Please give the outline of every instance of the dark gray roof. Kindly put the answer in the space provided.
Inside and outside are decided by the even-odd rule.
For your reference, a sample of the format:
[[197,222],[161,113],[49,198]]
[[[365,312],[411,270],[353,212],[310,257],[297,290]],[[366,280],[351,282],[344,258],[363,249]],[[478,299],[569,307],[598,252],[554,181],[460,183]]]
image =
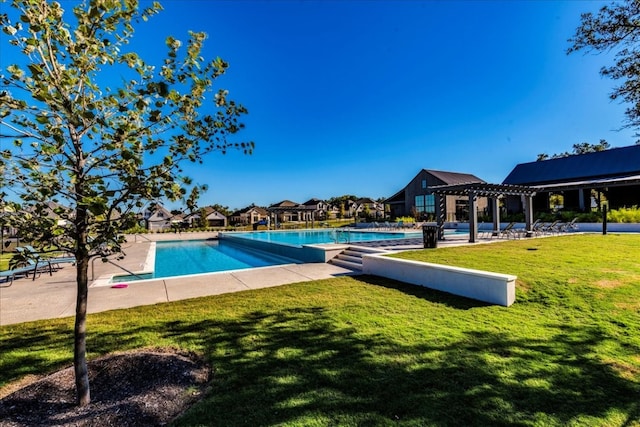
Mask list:
[[301,206],[300,204],[289,200],[284,200],[280,202],[269,206],[269,209],[274,208],[298,207]]
[[502,184],[523,185],[538,185],[592,179],[612,177],[623,177],[640,173],[640,145],[619,148],[615,148],[599,152],[576,155],[555,159],[518,164],[504,180]]
[[458,184],[475,183],[486,182],[479,178],[474,175],[465,173],[452,172],[423,169],[428,173],[432,175],[442,181],[448,185]]
[[[485,183],[485,181],[471,174],[454,172],[442,171],[427,169],[423,169],[412,181],[412,182],[421,175],[422,171],[432,175],[437,179],[443,182],[443,185],[452,185],[476,183]],[[403,203],[405,199],[405,191],[407,187],[406,185],[405,187],[384,201],[384,203]]]
[[318,204],[323,202],[322,200],[315,198],[313,198],[303,203],[304,206],[314,206]]

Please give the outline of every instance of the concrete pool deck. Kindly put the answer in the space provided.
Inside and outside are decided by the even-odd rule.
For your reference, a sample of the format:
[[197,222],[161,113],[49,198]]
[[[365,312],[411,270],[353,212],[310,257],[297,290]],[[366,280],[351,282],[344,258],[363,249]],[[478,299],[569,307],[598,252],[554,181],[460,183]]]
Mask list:
[[[97,259],[90,266],[88,274],[90,283],[88,312],[92,313],[181,300],[191,298],[270,287],[293,283],[317,280],[347,275],[357,275],[362,273],[328,263],[289,264],[285,265],[188,276],[129,283],[127,288],[113,288],[109,286],[97,286],[93,283],[100,277],[122,273],[121,269],[108,263],[104,263]],[[43,273],[33,281],[31,277],[16,279],[11,287],[6,287],[7,283],[0,282],[0,326],[38,320],[75,316],[76,284],[76,271],[74,266],[68,264],[51,274]],[[217,238],[217,233],[166,233],[130,237],[123,247],[126,257],[116,263],[131,271],[139,271],[146,260],[151,241]],[[423,247],[421,239],[401,239],[390,243],[372,242],[364,245],[390,250],[419,249]],[[439,243],[439,247],[468,244],[468,237],[461,235]]]

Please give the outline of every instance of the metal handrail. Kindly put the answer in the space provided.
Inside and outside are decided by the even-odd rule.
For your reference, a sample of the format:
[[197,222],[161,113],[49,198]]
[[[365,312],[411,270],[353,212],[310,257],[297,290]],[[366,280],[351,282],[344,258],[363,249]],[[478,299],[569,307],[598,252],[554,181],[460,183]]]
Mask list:
[[95,281],[95,268],[94,264],[97,259],[99,259],[104,262],[107,262],[117,267],[122,270],[128,274],[136,277],[140,279],[144,279],[145,278],[135,273],[120,265],[119,265],[112,261],[106,258],[97,257],[92,260],[91,269],[91,281]]

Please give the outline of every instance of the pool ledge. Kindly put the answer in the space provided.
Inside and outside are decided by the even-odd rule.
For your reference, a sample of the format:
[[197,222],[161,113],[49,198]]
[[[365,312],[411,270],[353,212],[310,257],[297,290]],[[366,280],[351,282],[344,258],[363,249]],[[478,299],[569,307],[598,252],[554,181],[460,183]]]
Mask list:
[[347,244],[312,244],[294,245],[256,240],[253,240],[235,236],[231,233],[221,233],[219,237],[222,240],[226,240],[247,247],[264,251],[280,256],[297,260],[306,263],[325,263],[331,259],[348,246]]
[[515,302],[515,283],[517,276],[478,270],[394,258],[383,255],[363,255],[363,273],[392,279],[486,302],[508,307]]

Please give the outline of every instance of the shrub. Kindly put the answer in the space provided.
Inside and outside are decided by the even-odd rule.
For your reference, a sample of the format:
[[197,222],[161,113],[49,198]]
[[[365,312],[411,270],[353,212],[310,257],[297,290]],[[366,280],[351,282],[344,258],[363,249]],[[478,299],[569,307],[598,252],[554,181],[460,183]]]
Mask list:
[[400,217],[396,218],[396,222],[410,223],[414,223],[415,222],[415,218],[408,216],[406,217]]
[[144,227],[138,224],[138,225],[124,231],[125,234],[137,234],[148,233],[149,231]]
[[609,222],[618,223],[640,223],[640,208],[637,206],[633,206],[628,208],[624,207],[617,209],[612,209],[608,212],[607,219]]

